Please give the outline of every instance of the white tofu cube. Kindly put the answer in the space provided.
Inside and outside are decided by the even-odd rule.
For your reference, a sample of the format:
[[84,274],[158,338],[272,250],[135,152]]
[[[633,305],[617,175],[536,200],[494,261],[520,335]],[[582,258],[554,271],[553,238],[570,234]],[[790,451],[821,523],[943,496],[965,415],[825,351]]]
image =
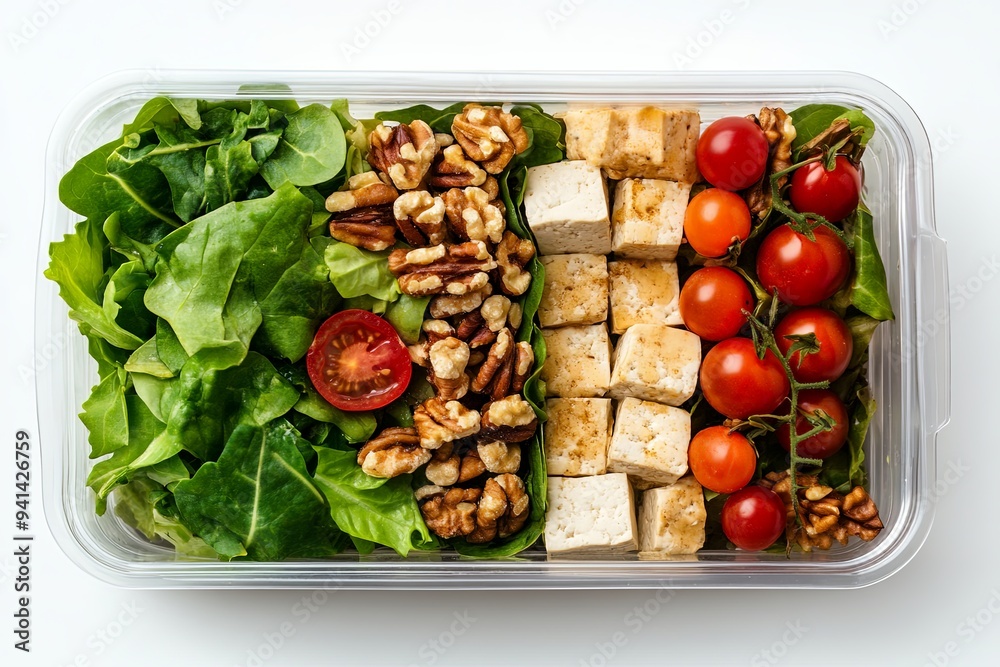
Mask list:
[[642,493],[638,521],[640,551],[645,553],[654,552],[659,555],[682,555],[693,554],[703,547],[705,540],[706,511],[702,486],[692,477],[686,477],[671,485],[648,490]]
[[626,179],[619,182],[616,188],[612,218],[612,250],[620,257],[672,260],[676,257],[683,235],[683,224],[691,186],[670,181],[646,179]]
[[601,398],[556,398],[545,401],[548,420],[544,426],[544,448],[548,474],[566,476],[603,475],[606,471],[608,447],[611,437],[613,421],[611,399]]
[[540,377],[546,382],[546,389],[548,397],[601,397],[607,393],[610,381],[611,346],[606,324],[541,330],[548,350]]
[[619,340],[615,352],[610,394],[614,398],[623,399],[629,396],[676,406],[680,405],[692,396],[695,390],[701,358],[701,340],[697,335],[686,330],[663,325],[647,324],[636,324],[625,331]]
[[611,251],[611,237],[607,185],[599,168],[584,161],[567,161],[528,168],[526,180],[524,202],[527,221],[535,236],[540,255],[578,253],[606,254]]
[[549,477],[544,537],[547,552],[550,557],[563,554],[616,553],[635,551],[637,547],[637,535],[633,495],[626,474],[610,474],[589,477],[569,478]]
[[700,116],[696,110],[668,110],[651,107],[623,109],[593,109],[571,110],[565,113],[567,155],[570,160],[583,159],[602,168],[610,178],[618,180],[627,177],[658,178],[693,183],[699,181],[695,152],[700,130]]
[[567,325],[593,324],[606,321],[608,312],[608,265],[606,256],[593,254],[544,255],[539,259],[545,268],[544,288],[538,311],[539,320],[542,327],[554,327]]
[[679,286],[678,271],[675,262],[655,260],[619,260],[608,263],[610,305],[610,322],[613,334],[620,334],[633,325],[643,323],[675,326],[683,324],[678,308]]
[[688,471],[688,448],[691,436],[690,413],[678,408],[634,398],[625,398],[618,405],[613,434],[607,456],[607,468],[609,472],[620,472],[654,485],[673,484]]

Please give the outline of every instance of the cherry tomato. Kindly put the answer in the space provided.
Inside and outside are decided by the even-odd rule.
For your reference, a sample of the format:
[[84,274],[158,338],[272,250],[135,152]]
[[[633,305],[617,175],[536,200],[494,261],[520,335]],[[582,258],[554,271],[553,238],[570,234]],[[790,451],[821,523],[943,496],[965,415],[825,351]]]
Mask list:
[[747,321],[742,311],[753,311],[754,300],[746,283],[735,271],[724,267],[706,267],[695,271],[685,282],[680,292],[679,301],[679,311],[686,327],[702,338],[712,341],[718,341],[735,336]]
[[719,188],[732,191],[744,189],[757,182],[762,176],[766,167],[768,152],[768,142],[762,130],[754,122],[742,117],[726,117],[715,121],[707,127],[700,137],[696,147],[696,158],[699,171],[709,183]]
[[721,341],[706,354],[700,370],[700,382],[705,399],[713,408],[727,417],[735,419],[745,419],[751,415],[772,413],[789,394],[790,384],[780,361],[769,349],[762,360],[758,358],[753,342],[748,338],[736,337]]
[[751,226],[750,212],[744,200],[738,194],[717,188],[710,188],[701,192],[690,201],[685,212],[684,223],[685,237],[695,251],[704,256],[713,258],[724,256],[734,241],[744,242],[749,235]]
[[839,222],[852,213],[859,206],[861,186],[861,176],[856,168],[847,157],[839,155],[835,158],[835,168],[829,172],[822,161],[813,162],[797,169],[792,173],[789,197],[794,208],[799,212],[816,214],[824,217],[830,222]]
[[793,311],[784,317],[775,328],[774,333],[777,345],[785,355],[794,342],[784,336],[814,334],[820,350],[803,356],[801,352],[796,352],[790,359],[792,373],[797,380],[806,383],[837,380],[847,368],[853,353],[853,340],[849,329],[844,321],[833,312],[825,308],[809,307]]
[[723,532],[731,542],[741,549],[749,551],[756,551],[768,548],[782,535],[786,526],[786,509],[780,497],[773,491],[755,485],[749,486],[734,493],[724,503],[721,515]]
[[712,426],[699,431],[692,440],[689,446],[688,455],[690,468],[695,477],[702,486],[719,493],[731,493],[744,487],[750,482],[756,470],[757,455],[750,441],[742,433],[734,432],[723,426]]
[[346,411],[359,411],[372,410],[387,405],[404,393],[411,379],[412,367],[407,349],[394,328],[385,320],[371,312],[357,309],[350,309],[336,313],[321,325],[308,351],[306,362],[308,373],[314,387],[333,406]]
[[813,231],[815,242],[795,231],[787,224],[778,227],[769,233],[759,247],[756,263],[757,274],[762,286],[770,293],[776,288],[780,300],[791,305],[802,306],[813,305],[830,297],[840,289],[850,273],[851,260],[850,251],[837,234],[825,226],[819,226]]
[[[846,408],[838,396],[833,391],[821,390],[803,390],[798,394],[799,414],[796,420],[796,432],[802,435],[813,428],[803,413],[812,415],[821,410],[831,417],[836,423],[833,429],[819,433],[799,442],[796,447],[798,455],[802,457],[824,459],[831,456],[841,449],[847,440],[849,424]],[[786,451],[790,450],[790,428],[784,423],[777,432],[779,442]]]

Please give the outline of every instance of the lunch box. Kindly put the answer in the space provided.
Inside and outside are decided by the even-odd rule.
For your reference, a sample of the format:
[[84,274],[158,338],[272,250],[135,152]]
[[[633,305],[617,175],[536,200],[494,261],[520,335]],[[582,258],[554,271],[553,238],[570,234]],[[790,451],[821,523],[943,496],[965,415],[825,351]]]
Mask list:
[[[532,72],[508,73],[184,71],[123,72],[94,83],[65,108],[50,136],[46,157],[44,214],[40,237],[35,322],[37,401],[45,515],[56,541],[73,562],[100,579],[127,588],[367,588],[372,589],[607,588],[852,588],[873,584],[900,570],[915,554],[931,530],[938,478],[936,434],[948,422],[950,409],[948,279],[945,244],[935,231],[931,146],[916,113],[890,88],[866,76],[841,72]],[[145,101],[157,95],[217,99],[294,99],[303,104],[348,98],[353,116],[367,119],[376,111],[424,103],[442,107],[461,100],[538,103],[551,113],[572,105],[643,104],[700,110],[703,125],[723,116],[756,113],[763,105],[792,109],[809,103],[831,103],[862,108],[878,128],[864,155],[864,200],[873,213],[876,239],[884,261],[895,320],[881,324],[872,341],[868,376],[878,407],[865,444],[871,491],[886,527],[870,544],[857,540],[826,552],[780,554],[709,550],[667,561],[640,561],[635,554],[600,560],[548,560],[540,543],[516,558],[488,561],[467,560],[452,553],[418,554],[405,559],[384,548],[366,556],[346,553],[324,561],[230,562],[176,559],[172,549],[150,543],[109,510],[102,516],[95,515],[93,493],[84,484],[91,465],[86,430],[77,416],[97,379],[96,366],[54,283],[40,275],[48,263],[48,245],[72,230],[79,217],[64,207],[57,196],[60,177],[83,155],[116,136]]]

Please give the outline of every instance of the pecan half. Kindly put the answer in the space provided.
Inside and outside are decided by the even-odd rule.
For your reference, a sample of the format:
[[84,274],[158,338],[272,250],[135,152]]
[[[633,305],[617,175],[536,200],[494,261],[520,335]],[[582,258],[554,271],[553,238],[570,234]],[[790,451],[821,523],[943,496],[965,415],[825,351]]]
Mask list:
[[428,191],[415,190],[404,193],[394,200],[393,211],[396,224],[407,242],[414,246],[436,245],[445,241],[447,231],[444,223],[445,205],[442,198],[432,196]]
[[396,249],[389,255],[389,269],[397,278],[401,292],[412,296],[424,296],[440,294],[463,295],[483,288],[489,280],[487,272],[492,271],[497,265],[482,242],[469,242],[455,245],[440,244],[435,246],[412,250]]
[[506,294],[513,296],[520,296],[526,292],[531,282],[531,275],[525,268],[535,255],[534,246],[530,240],[520,238],[508,230],[503,236],[502,240],[496,248],[496,262],[499,268],[499,287]]
[[520,118],[504,111],[496,106],[484,107],[478,104],[472,103],[465,106],[462,112],[454,117],[451,132],[469,157],[479,163],[489,174],[498,174],[503,170],[515,155],[527,149],[529,140]]
[[333,214],[329,225],[331,236],[336,239],[353,245],[375,251],[385,250],[395,244],[395,226],[392,216],[392,205],[398,194],[392,186],[382,182],[374,171],[354,175],[347,183],[348,190],[332,193],[326,200],[326,208]]
[[376,168],[388,175],[397,188],[404,190],[418,189],[440,148],[429,125],[421,120],[415,120],[408,124],[400,124],[391,127],[381,124],[375,127],[369,138],[368,162]]
[[525,341],[517,343],[514,362],[513,375],[509,390],[513,393],[520,393],[523,389],[526,381],[530,375],[535,361],[534,352],[530,344]]
[[487,191],[477,187],[467,187],[463,189],[453,188],[445,192],[442,197],[445,204],[449,227],[455,236],[462,240],[489,241],[494,244],[499,243],[502,238],[506,222],[500,209],[493,205]]
[[508,393],[512,380],[515,359],[514,355],[516,347],[513,335],[509,329],[502,329],[497,335],[475,377],[472,381],[471,388],[473,392],[490,395],[494,400],[504,397]]
[[372,477],[391,478],[404,474],[412,473],[431,459],[431,453],[420,446],[420,439],[415,428],[394,427],[385,429],[376,437],[368,441],[359,451],[357,460],[363,471]]
[[533,437],[538,425],[538,420],[530,404],[518,395],[510,395],[500,400],[496,400],[486,404],[483,408],[480,432],[483,438],[490,438],[510,443],[525,441]]
[[432,450],[437,449],[446,443],[476,434],[480,429],[480,416],[478,412],[467,408],[457,401],[447,401],[435,397],[426,400],[414,410],[413,419],[421,447]]
[[468,159],[462,147],[456,144],[444,148],[436,159],[432,168],[432,175],[428,181],[431,186],[440,189],[483,185],[487,179],[487,173],[474,162]]

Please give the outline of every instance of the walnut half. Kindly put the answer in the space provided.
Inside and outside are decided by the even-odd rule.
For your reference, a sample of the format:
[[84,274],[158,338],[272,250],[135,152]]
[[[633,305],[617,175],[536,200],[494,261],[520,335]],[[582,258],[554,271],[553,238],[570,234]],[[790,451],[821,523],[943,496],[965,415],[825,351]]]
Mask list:
[[376,126],[369,138],[369,147],[368,161],[376,168],[389,176],[396,187],[402,190],[411,190],[419,187],[439,150],[439,145],[429,125],[421,120],[415,120],[408,124],[399,124],[391,127],[383,124]]
[[431,459],[431,453],[420,446],[420,439],[415,428],[394,427],[385,429],[376,437],[368,441],[358,453],[357,460],[363,471],[372,477],[391,478],[404,474],[412,473]]
[[489,281],[488,273],[498,266],[483,243],[475,241],[453,245],[444,244],[411,250],[399,249],[393,251],[389,257],[389,270],[396,276],[401,291],[411,296],[423,296],[445,294],[459,296],[482,289]]
[[526,150],[529,144],[528,136],[522,126],[521,119],[495,106],[486,107],[472,103],[465,106],[462,112],[454,117],[452,128],[452,134],[470,158],[480,163],[485,171],[491,174],[498,174],[503,170],[515,155]]

